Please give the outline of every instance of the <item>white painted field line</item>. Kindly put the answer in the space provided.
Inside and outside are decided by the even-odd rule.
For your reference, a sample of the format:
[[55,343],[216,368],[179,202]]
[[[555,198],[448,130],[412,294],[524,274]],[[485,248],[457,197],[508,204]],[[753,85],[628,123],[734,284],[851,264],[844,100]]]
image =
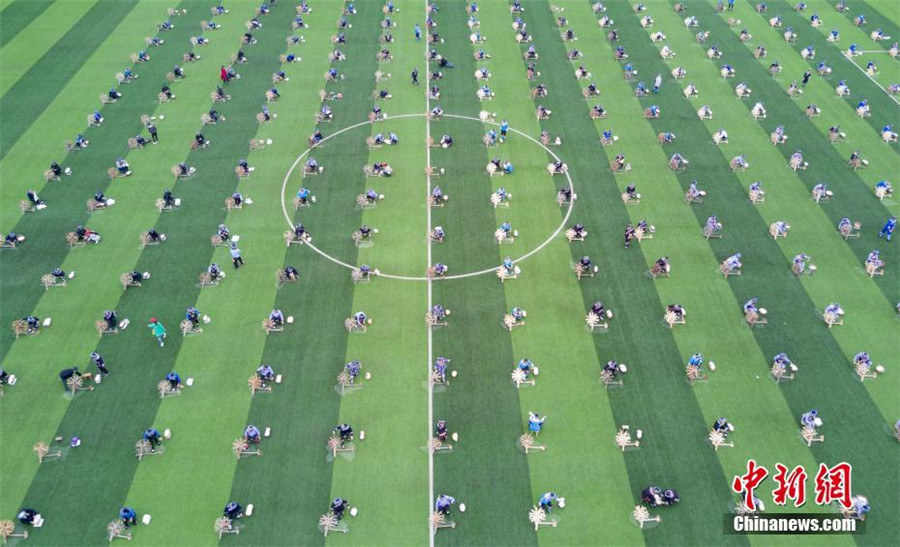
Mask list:
[[[880,83],[867,73],[865,69],[858,64],[852,57],[848,57],[847,55],[842,55],[846,60],[850,61],[852,65],[858,69],[878,87],[893,101],[898,104],[900,104],[900,100],[899,100],[889,93]],[[871,52],[861,52],[864,53],[878,53],[873,51]]]
[[[431,429],[434,422],[433,395],[433,384],[431,380],[431,364],[433,360],[433,328],[426,323],[427,335],[427,352],[426,373],[428,408],[426,430],[427,438],[426,442],[428,458],[428,469],[429,493],[427,505],[429,547],[434,547],[435,531],[431,523],[431,507],[435,498],[434,485],[434,455],[430,447]],[[431,195],[431,190],[430,115],[430,100],[429,96],[430,82],[430,62],[428,58],[428,31],[423,19],[425,51],[426,127],[426,167],[425,171],[426,181],[426,198],[427,238],[427,262],[426,267],[432,267],[432,243],[430,235],[432,228],[431,207],[428,201]],[[428,312],[433,308],[433,283],[431,277],[427,275],[427,298]],[[428,18],[428,0],[423,0],[425,8],[424,17]]]

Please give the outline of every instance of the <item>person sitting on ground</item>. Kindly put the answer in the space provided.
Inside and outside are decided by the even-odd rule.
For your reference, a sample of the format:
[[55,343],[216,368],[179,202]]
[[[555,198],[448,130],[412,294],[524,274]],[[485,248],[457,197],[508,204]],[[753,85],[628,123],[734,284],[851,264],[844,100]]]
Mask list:
[[222,273],[217,263],[212,263],[207,269],[207,273],[208,273],[212,281],[218,281],[222,278]]
[[198,309],[192,306],[187,308],[185,316],[185,319],[190,322],[192,329],[196,329],[199,327],[200,317],[200,313]]
[[677,304],[667,305],[666,311],[675,314],[676,318],[683,321],[685,314],[685,310],[681,305]]
[[223,512],[223,516],[232,521],[239,519],[243,516],[243,508],[238,502],[230,501],[225,507]]
[[162,234],[158,232],[155,228],[150,228],[146,233],[148,241],[152,243],[157,243],[163,240]]
[[166,375],[165,380],[169,385],[169,389],[172,391],[176,391],[182,387],[182,382],[180,376],[175,372],[171,372]]
[[251,424],[246,427],[243,435],[246,442],[259,445],[261,442],[261,433],[259,429],[254,425]]
[[157,448],[161,441],[161,436],[159,432],[156,428],[151,427],[144,431],[142,435],[142,439],[150,444],[151,448],[151,453],[155,453]]
[[366,324],[368,320],[367,316],[365,312],[360,311],[355,313],[353,317],[357,327],[362,327]]
[[106,323],[106,330],[111,331],[116,330],[118,326],[118,320],[116,311],[107,309],[103,314],[103,319]]
[[283,313],[280,309],[276,308],[270,313],[269,320],[271,321],[277,326],[283,325],[285,320]]
[[347,442],[353,441],[353,428],[347,423],[342,423],[334,428],[334,431],[338,436],[340,440],[341,444],[340,443],[341,448],[345,448]]
[[360,361],[354,360],[349,362],[345,365],[344,370],[350,375],[351,384],[355,382],[356,377],[360,374],[361,368]]
[[339,522],[343,517],[344,512],[349,505],[349,502],[339,497],[338,497],[331,501],[330,510],[331,512]]
[[275,381],[276,376],[272,367],[268,364],[262,364],[256,371],[257,376],[263,381],[263,385],[270,383]]

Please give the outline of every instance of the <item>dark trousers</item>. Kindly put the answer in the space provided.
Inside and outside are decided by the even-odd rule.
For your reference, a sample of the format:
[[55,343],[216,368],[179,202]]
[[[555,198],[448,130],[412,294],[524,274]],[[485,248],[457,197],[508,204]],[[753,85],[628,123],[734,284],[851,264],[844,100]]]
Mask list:
[[232,259],[233,263],[235,269],[237,269],[242,265],[244,264],[242,257],[239,256]]
[[105,365],[97,364],[97,367],[100,372],[105,375],[107,375],[110,373]]
[[150,134],[152,142],[158,142],[158,137],[157,132],[154,132]]

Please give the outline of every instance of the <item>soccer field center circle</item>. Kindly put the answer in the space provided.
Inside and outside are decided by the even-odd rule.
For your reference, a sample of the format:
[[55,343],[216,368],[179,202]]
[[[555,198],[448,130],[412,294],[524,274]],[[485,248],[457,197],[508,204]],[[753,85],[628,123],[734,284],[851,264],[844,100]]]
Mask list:
[[[417,281],[462,279],[496,272],[499,265],[486,269],[433,278],[422,276],[410,276],[390,273],[379,270],[378,277],[407,281]],[[284,216],[290,229],[294,229],[294,222],[288,210],[288,201],[286,197],[287,186],[294,171],[316,146],[308,148],[296,158],[284,177],[281,192],[281,203]],[[564,229],[570,218],[574,204],[575,199],[570,199],[563,219],[556,229],[543,241],[539,245],[512,261],[517,264],[541,251],[555,239]],[[354,271],[357,267],[329,254],[309,241],[303,243],[321,256],[332,262]],[[540,147],[556,161],[562,161],[550,148],[534,138],[510,126],[509,131],[523,137],[534,144]],[[323,138],[319,143],[323,143],[345,132],[373,123],[369,120],[345,127]],[[471,121],[500,127],[495,121],[483,121],[479,118],[469,116],[443,113],[444,117]],[[392,116],[385,119],[397,119],[417,117],[426,117],[430,114],[420,113],[412,113]],[[570,173],[564,172],[568,186],[574,197],[575,190]]]

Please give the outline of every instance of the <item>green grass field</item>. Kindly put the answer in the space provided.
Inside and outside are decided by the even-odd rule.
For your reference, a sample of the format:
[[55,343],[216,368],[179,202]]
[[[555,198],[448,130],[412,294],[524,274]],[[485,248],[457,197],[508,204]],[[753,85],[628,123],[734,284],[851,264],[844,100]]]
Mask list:
[[[836,1],[768,2],[766,14],[745,0],[718,14],[717,0],[690,0],[682,13],[672,1],[609,0],[599,13],[591,0],[524,0],[522,13],[512,13],[512,1],[482,0],[470,21],[467,1],[403,1],[353,1],[310,0],[304,28],[293,29],[300,2],[280,1],[260,16],[260,1],[228,0],[221,15],[211,0],[0,0],[0,229],[27,237],[18,247],[0,249],[0,364],[17,379],[0,397],[0,517],[16,524],[10,544],[93,545],[105,543],[123,505],[152,520],[129,529],[137,545],[836,545],[895,545],[900,534],[900,323],[900,244],[878,237],[885,220],[900,213],[896,196],[876,197],[877,181],[899,182],[900,144],[882,141],[883,126],[900,127],[897,96],[887,92],[900,81],[900,67],[889,51],[900,35],[900,11],[890,0],[849,0],[847,13],[835,10]],[[818,466],[852,465],[851,495],[869,499],[864,533],[849,535],[744,535],[724,533],[740,499],[731,485],[753,459],[770,473],[756,490],[767,514],[804,513],[841,517],[837,504],[815,502]],[[806,504],[778,506],[772,498],[776,464],[806,469]],[[679,491],[676,506],[649,508],[661,521],[638,527],[631,513],[650,484]],[[95,375],[92,352],[102,353],[111,375],[72,394],[63,390],[58,373],[73,366]],[[270,431],[256,455],[235,456],[231,446],[249,423]],[[148,427],[172,431],[160,454],[137,460],[134,446]],[[319,522],[337,496],[359,511],[325,536]],[[229,500],[255,508],[222,537],[213,528]],[[528,514],[546,491],[566,499],[537,530]],[[330,453],[325,443],[340,422],[355,429],[354,452]],[[232,269],[228,246],[210,245],[220,223],[236,236],[246,265]],[[254,395],[247,382],[261,364],[270,364],[284,381]],[[441,493],[455,497],[450,528],[432,529],[434,501]],[[809,444],[800,436],[800,417],[816,408],[825,441]],[[783,352],[799,367],[794,380],[777,382],[770,374],[774,356]],[[707,437],[719,416],[734,424],[730,447],[714,448]],[[95,324],[109,308],[132,324],[115,334],[99,334]],[[191,305],[210,318],[199,333],[182,335],[178,326]],[[362,362],[362,387],[340,388],[337,375],[353,359]],[[522,450],[530,411],[548,417],[532,451]],[[80,224],[102,235],[101,243],[70,247],[65,236]],[[16,336],[12,323],[28,316],[53,320],[39,334]],[[614,313],[606,328],[589,329],[584,318],[597,300]],[[886,371],[861,381],[852,361],[863,350]],[[628,365],[620,386],[605,386],[599,371],[610,359]],[[538,366],[533,385],[516,386],[510,374],[522,358]],[[212,103],[221,67],[232,65],[241,76],[223,87],[231,100]],[[173,370],[193,385],[162,398],[156,386]],[[741,306],[756,296],[769,324],[749,328]],[[646,220],[654,237],[622,246],[625,227]],[[639,448],[621,449],[614,440],[621,425],[643,432]],[[698,351],[704,356],[706,381],[689,382],[684,365]],[[159,142],[132,150],[128,139],[147,134],[144,114],[158,127]],[[294,319],[278,333],[260,327],[275,307]],[[791,260],[802,252],[812,257],[816,275],[792,275]],[[428,327],[424,315],[436,304],[452,311],[445,326]],[[41,278],[56,268],[75,273],[64,287],[45,287]],[[286,244],[285,232],[300,221],[312,238],[310,244]],[[227,275],[218,285],[201,287],[200,276],[215,261]],[[662,316],[671,303],[690,311],[685,324],[668,326]],[[46,520],[38,529],[19,524],[15,515],[29,506]],[[844,309],[843,325],[826,326],[822,310],[835,301]],[[437,358],[450,358],[448,385],[430,381]],[[843,239],[835,228],[843,217],[862,224],[858,237]],[[363,331],[348,331],[343,321],[362,310],[373,322]],[[437,420],[459,438],[432,451]],[[167,187],[181,200],[178,208],[161,212],[155,204]],[[741,252],[742,275],[723,276],[720,263]],[[572,268],[585,255],[598,267],[596,275],[577,278]],[[116,205],[89,213],[85,203],[100,190]],[[526,324],[507,329],[502,321],[514,307],[527,310]],[[152,316],[169,329],[162,348],[147,331]],[[871,250],[881,251],[882,275],[868,275],[864,264]],[[21,203],[33,188],[48,207],[24,213]],[[151,278],[123,291],[120,275],[148,271]],[[514,165],[513,174],[490,176],[485,166],[494,159]],[[668,257],[672,276],[653,278],[648,271],[660,257]],[[393,177],[367,177],[363,167],[387,161]],[[43,173],[54,160],[72,174],[46,183]],[[496,271],[507,256],[521,272],[501,282]],[[482,138],[509,122],[508,138],[487,147]],[[704,238],[703,227],[714,214],[723,225],[720,237]],[[275,275],[289,265],[299,270],[299,281],[280,284]],[[355,283],[350,270],[365,264],[381,273]],[[166,241],[141,248],[140,235],[153,227]],[[798,98],[786,93],[807,69],[813,74]],[[109,178],[117,157],[127,160],[133,175]],[[39,462],[33,447],[41,441],[61,455]],[[749,186],[760,180],[766,193],[762,204],[748,200]],[[364,224],[378,231],[358,246],[350,236]],[[300,186],[316,197],[310,207],[293,207]],[[684,198],[693,180],[707,195],[691,205]],[[62,145],[82,133],[91,144],[68,153]],[[494,232],[508,221],[517,235],[499,244]],[[224,204],[235,191],[252,200],[237,210]],[[564,232],[579,223],[589,235],[569,243]],[[833,197],[816,203],[810,192],[825,182]],[[489,198],[502,186],[513,198],[497,208]],[[367,139],[394,133],[396,145],[369,146]],[[614,175],[609,164],[621,153],[631,169]],[[254,16],[261,24],[249,46],[241,41]],[[171,167],[184,162],[197,172],[176,180]],[[790,223],[788,237],[772,239],[770,225]],[[356,200],[370,189],[385,197],[363,207]],[[325,169],[313,177],[302,175],[309,157]],[[684,171],[667,167],[676,152],[690,162]],[[140,77],[120,85],[114,76],[128,67]],[[225,120],[210,126],[200,120],[213,107]],[[577,198],[560,205],[556,193],[570,185]],[[660,90],[637,97],[638,81],[652,88],[659,73]],[[781,125],[789,140],[773,146],[769,135]],[[518,44],[513,26],[523,23],[531,42]],[[437,186],[448,199],[433,208],[427,200]],[[255,168],[248,178],[234,174],[242,158]],[[212,143],[204,150],[190,146],[199,130]],[[798,150],[809,168],[794,171],[788,165]],[[547,173],[555,159],[566,163],[568,176]],[[626,204],[621,196],[632,183],[642,198]],[[326,139],[310,150],[306,138],[318,129]],[[449,267],[443,278],[425,273],[436,262]],[[116,103],[99,104],[112,87],[123,95]],[[847,162],[854,151],[868,162],[856,171]],[[743,154],[750,168],[732,171],[730,161]],[[95,109],[105,118],[98,128],[85,123]],[[859,118],[855,107],[865,98],[872,115]],[[749,99],[735,96],[738,82],[753,90]],[[184,79],[167,80],[176,63],[184,68]],[[720,128],[729,132],[727,145],[712,142]],[[848,98],[834,92],[841,79],[852,90]],[[130,56],[143,49],[151,60],[134,64]],[[846,135],[838,143],[828,140],[833,125]],[[256,119],[266,104],[273,115],[267,124]],[[757,101],[765,105],[765,118],[750,115]],[[447,235],[440,243],[428,237],[436,226]],[[606,130],[617,137],[609,147],[599,143]],[[164,83],[177,98],[159,102]],[[433,49],[453,66],[426,59]],[[701,105],[713,110],[712,120],[697,117]],[[562,145],[541,145],[542,130]],[[724,63],[735,68],[733,79],[720,76]],[[476,95],[483,84],[494,94],[488,101]],[[334,119],[316,117],[326,103]],[[385,118],[369,122],[376,104]],[[588,116],[600,104],[606,118]],[[815,74],[823,60],[832,73]],[[844,55],[854,42],[862,54]],[[661,116],[643,116],[652,104]]]

